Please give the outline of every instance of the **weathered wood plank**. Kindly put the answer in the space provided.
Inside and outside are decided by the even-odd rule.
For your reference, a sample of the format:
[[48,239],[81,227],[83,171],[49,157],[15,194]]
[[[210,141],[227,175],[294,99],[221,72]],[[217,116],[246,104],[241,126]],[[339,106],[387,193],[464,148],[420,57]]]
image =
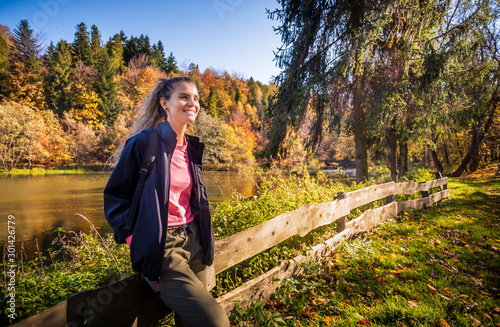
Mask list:
[[381,184],[368,187],[363,189],[350,192],[345,195],[345,197],[351,199],[351,205],[350,209],[352,210],[366,204],[382,199],[386,198],[389,196],[400,193],[400,185],[393,182],[388,182],[390,183]]
[[425,198],[415,199],[406,201],[398,202],[398,209],[397,207],[398,214],[404,210],[408,208],[423,209],[431,206],[435,203],[450,196],[450,192],[449,189],[445,189],[445,190],[432,194]]
[[145,280],[137,281],[135,276],[130,276],[106,287],[79,293],[40,313],[12,325],[16,327],[67,327],[88,326],[92,327],[109,326],[126,326],[149,327],[171,311],[156,294]]
[[338,219],[350,213],[350,200],[346,198],[347,199],[337,200],[331,202],[318,204],[310,206],[304,206],[294,211],[283,214],[263,223],[223,239],[216,242],[215,247],[216,255],[214,264],[216,274],[261,252],[295,235],[305,236],[311,231],[321,226],[332,223]]
[[359,233],[363,233],[372,229],[389,218],[397,216],[397,211],[398,207],[397,202],[392,202],[381,207],[375,209],[371,209],[366,211],[361,215],[359,217],[348,222],[346,227],[355,235]]
[[399,183],[401,188],[400,194],[410,195],[420,191],[420,192],[424,191],[429,191],[431,188],[443,186],[447,184],[448,184],[448,177],[438,179],[421,183],[417,183],[413,181]]

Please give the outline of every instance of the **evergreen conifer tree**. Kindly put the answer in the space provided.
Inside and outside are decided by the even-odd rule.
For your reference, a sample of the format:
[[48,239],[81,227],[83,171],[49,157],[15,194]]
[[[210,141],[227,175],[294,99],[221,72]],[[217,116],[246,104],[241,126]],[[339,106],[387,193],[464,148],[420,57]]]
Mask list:
[[137,57],[138,57],[140,53],[139,44],[139,40],[137,37],[131,36],[125,43],[123,56],[125,63],[125,65],[129,65],[128,64],[132,58]]
[[76,31],[73,46],[74,62],[81,61],[88,66],[92,66],[93,62],[91,45],[89,37],[89,33],[86,25],[82,22],[76,26],[77,31]]
[[111,38],[110,38],[106,45],[106,49],[111,62],[113,68],[116,73],[121,74],[124,72],[125,63],[123,58],[124,54],[124,49],[122,41],[120,34],[116,34]]
[[113,67],[113,64],[107,52],[102,51],[100,57],[98,61],[97,68],[99,76],[99,80],[97,84],[97,93],[100,99],[99,104],[99,109],[104,115],[108,123],[112,122],[118,113],[116,105],[117,88],[117,84],[115,81],[115,71]]
[[167,60],[165,57],[164,48],[162,43],[161,40],[157,42],[159,43],[153,45],[152,56],[152,61],[155,67],[159,68],[162,71],[168,73],[167,70]]
[[166,68],[166,73],[168,74],[172,73],[177,74],[179,73],[179,69],[177,65],[177,62],[173,54],[173,52],[170,52],[170,54],[168,58],[167,57]]
[[47,78],[45,86],[49,108],[60,116],[71,108],[71,84],[72,56],[71,51],[72,45],[61,39],[55,47],[51,45],[49,48],[47,67],[48,69]]
[[101,57],[101,53],[103,50],[101,39],[101,34],[96,25],[92,25],[91,28],[91,44],[90,42],[92,56],[91,57],[92,66],[98,65],[97,64]]

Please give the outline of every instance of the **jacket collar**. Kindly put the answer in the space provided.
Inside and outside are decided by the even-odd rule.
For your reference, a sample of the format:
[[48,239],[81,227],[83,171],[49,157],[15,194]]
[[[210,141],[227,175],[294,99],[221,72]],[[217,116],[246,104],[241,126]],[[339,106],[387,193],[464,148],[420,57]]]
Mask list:
[[177,141],[177,135],[173,129],[171,127],[167,121],[165,121],[157,124],[156,128],[155,128],[160,138],[166,143],[170,145],[172,143],[174,147]]
[[[176,146],[177,142],[177,135],[168,122],[164,121],[157,124],[156,128],[155,128],[158,134],[163,141],[170,145]],[[199,138],[195,136],[191,136],[186,133],[186,137],[188,141],[189,146],[193,147],[194,149],[199,151],[204,149],[204,143],[200,142]]]

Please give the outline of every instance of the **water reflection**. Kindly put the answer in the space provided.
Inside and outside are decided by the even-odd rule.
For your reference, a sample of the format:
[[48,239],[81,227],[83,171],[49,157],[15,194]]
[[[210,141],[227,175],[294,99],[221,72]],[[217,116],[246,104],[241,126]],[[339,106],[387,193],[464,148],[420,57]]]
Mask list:
[[[0,213],[1,221],[5,222],[4,228],[0,228],[0,244],[3,248],[7,241],[8,232],[6,223],[8,215],[15,215],[15,225],[17,249],[20,250],[20,243],[23,242],[29,257],[34,257],[37,239],[41,249],[47,249],[56,235],[53,231],[58,227],[62,227],[67,231],[89,231],[89,224],[75,213],[85,215],[103,233],[112,232],[104,217],[102,193],[110,174],[107,172],[80,175],[25,176],[23,177],[0,177],[1,190],[0,207]],[[254,192],[253,181],[235,172],[204,172],[204,178],[209,199],[214,204],[228,198],[234,190],[251,197]]]

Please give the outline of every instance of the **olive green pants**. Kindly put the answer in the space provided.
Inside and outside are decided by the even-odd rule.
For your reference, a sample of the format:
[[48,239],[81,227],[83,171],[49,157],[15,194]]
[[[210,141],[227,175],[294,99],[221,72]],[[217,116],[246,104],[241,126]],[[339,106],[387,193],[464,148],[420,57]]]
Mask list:
[[[228,319],[224,311],[206,288],[208,275],[207,268],[203,263],[204,251],[200,243],[197,223],[194,221],[181,227],[169,228],[167,232],[165,251],[159,282],[160,296],[164,303],[175,312],[176,326],[184,326],[188,327],[203,326],[225,327],[230,325]],[[147,281],[156,292],[158,286],[156,281]]]

